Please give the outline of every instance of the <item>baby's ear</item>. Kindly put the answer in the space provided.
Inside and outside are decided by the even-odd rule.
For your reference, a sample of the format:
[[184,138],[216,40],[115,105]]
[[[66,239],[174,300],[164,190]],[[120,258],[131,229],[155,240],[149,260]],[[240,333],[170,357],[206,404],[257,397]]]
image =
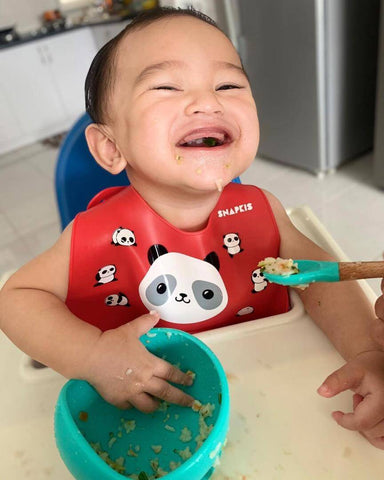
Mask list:
[[89,149],[94,158],[101,167],[113,174],[118,174],[126,168],[126,162],[124,158],[121,154],[112,136],[108,130],[108,127],[94,123],[92,123],[85,129],[85,134]]

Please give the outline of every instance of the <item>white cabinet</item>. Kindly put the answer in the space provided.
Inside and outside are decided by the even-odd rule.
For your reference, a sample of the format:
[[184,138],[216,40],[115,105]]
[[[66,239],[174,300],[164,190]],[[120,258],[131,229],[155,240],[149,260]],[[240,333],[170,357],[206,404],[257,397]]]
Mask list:
[[12,47],[0,52],[0,88],[3,101],[7,108],[0,111],[0,124],[6,124],[9,117],[18,125],[19,136],[15,137],[13,128],[10,133],[9,144],[7,146],[7,137],[3,137],[1,145],[3,152],[34,141],[39,138],[48,127],[48,135],[55,129],[55,125],[59,126],[61,114],[61,104],[50,77],[49,69],[42,56],[41,49],[41,42],[34,42],[22,46]]
[[21,128],[15,113],[14,109],[11,104],[9,97],[3,87],[2,79],[0,74],[0,152],[5,151],[7,146],[8,146],[13,142],[17,142],[17,140],[21,135]]
[[59,95],[65,117],[68,127],[85,110],[84,89],[85,79],[91,63],[97,51],[92,33],[89,28],[84,28],[54,36],[47,40],[44,46],[47,52],[52,82],[53,82]]
[[87,71],[96,52],[96,47],[90,28],[84,28],[63,33],[17,46],[9,47],[0,51],[0,153],[2,153],[66,130],[84,110],[84,83]]

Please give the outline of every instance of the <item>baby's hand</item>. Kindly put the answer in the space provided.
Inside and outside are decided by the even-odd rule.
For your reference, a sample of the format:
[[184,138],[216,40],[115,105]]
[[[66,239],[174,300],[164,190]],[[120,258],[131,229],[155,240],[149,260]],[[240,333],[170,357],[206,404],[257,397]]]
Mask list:
[[371,444],[379,448],[384,449],[384,352],[378,351],[362,352],[342,367],[331,374],[319,388],[318,393],[325,397],[332,397],[345,390],[350,389],[355,392],[353,399],[353,412],[349,413],[344,413],[340,411],[333,412],[332,416],[339,425],[350,430],[356,430],[366,437]]
[[193,381],[190,376],[182,372],[174,366],[150,353],[138,339],[155,325],[159,319],[158,313],[151,313],[142,316],[130,322],[117,328],[103,332],[95,343],[87,362],[85,379],[94,386],[103,398],[110,403],[122,409],[126,409],[134,406],[144,412],[151,412],[157,409],[159,404],[159,399],[184,406],[191,406],[194,399],[168,382],[172,382],[183,385],[191,385]]
[[384,278],[381,283],[381,289],[383,293],[377,300],[375,304],[375,312],[377,317],[374,321],[372,325],[372,329],[371,333],[372,339],[380,345],[384,350]]

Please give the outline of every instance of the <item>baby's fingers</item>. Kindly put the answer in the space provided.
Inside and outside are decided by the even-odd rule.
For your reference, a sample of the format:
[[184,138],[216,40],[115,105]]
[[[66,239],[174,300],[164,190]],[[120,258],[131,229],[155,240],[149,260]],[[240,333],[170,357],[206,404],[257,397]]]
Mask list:
[[[377,343],[378,343],[381,348],[384,348],[384,319],[378,318],[376,318],[372,321],[371,326],[371,338]],[[383,311],[382,316],[384,313],[384,305],[383,307]]]
[[366,434],[382,421],[384,417],[384,411],[382,403],[380,399],[368,393],[363,400],[358,403],[353,413],[344,413],[340,411],[333,412],[332,416],[339,425],[347,429],[360,431]]
[[364,437],[373,445],[378,448],[383,449],[384,449],[384,420],[380,422],[377,425],[371,429],[367,431],[361,432]]
[[178,384],[183,385],[191,386],[193,384],[193,380],[191,376],[183,372],[169,363],[157,357],[156,358],[154,370],[154,375],[167,381]]
[[121,331],[129,333],[133,332],[136,338],[139,338],[146,333],[157,324],[160,318],[158,313],[155,311],[151,311],[147,314],[145,314],[117,328]]
[[317,390],[319,394],[325,397],[332,397],[344,391],[349,389],[354,390],[358,388],[361,383],[364,376],[364,372],[362,368],[357,368],[349,363],[345,364],[345,365],[328,376],[321,386]]
[[143,392],[138,394],[134,397],[131,400],[132,405],[136,408],[144,413],[151,413],[158,409],[159,405],[159,401],[157,399],[146,393]]
[[187,407],[193,406],[194,398],[168,383],[168,382],[162,379],[157,377],[153,377],[146,387],[146,392],[155,397],[163,400],[170,403],[176,404]]

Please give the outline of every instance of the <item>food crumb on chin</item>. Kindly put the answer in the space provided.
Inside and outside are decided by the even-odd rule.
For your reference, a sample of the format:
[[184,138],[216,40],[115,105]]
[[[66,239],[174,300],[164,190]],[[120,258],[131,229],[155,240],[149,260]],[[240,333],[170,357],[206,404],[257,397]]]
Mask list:
[[215,183],[218,191],[221,192],[223,191],[223,180],[220,178],[216,180]]

